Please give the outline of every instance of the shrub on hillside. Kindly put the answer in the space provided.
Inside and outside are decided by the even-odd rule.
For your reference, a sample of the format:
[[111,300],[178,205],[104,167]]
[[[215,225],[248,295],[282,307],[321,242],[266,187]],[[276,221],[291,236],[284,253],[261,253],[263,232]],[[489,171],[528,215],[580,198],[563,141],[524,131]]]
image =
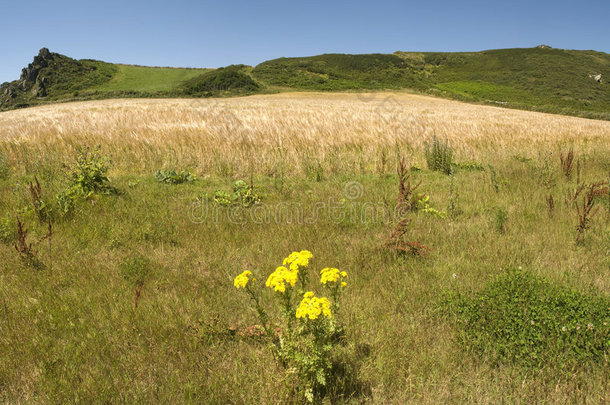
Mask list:
[[610,299],[605,296],[592,296],[560,287],[520,270],[511,270],[500,276],[477,293],[469,294],[453,293],[447,301],[459,330],[459,340],[463,346],[495,363],[511,363],[537,367],[549,365],[562,366],[574,366],[578,364],[603,364],[610,353]]
[[252,92],[258,90],[259,86],[250,76],[243,72],[239,66],[231,66],[224,68],[220,68],[203,74],[187,81],[183,86],[186,94],[194,95],[219,92],[222,91],[231,91]]

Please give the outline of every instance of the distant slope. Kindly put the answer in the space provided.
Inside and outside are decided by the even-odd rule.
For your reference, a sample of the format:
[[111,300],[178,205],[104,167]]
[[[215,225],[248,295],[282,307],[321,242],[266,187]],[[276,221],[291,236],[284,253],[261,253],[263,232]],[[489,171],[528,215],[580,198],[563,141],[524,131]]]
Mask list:
[[[495,50],[473,53],[448,53],[424,54],[424,59],[431,70],[430,81],[431,88],[441,90],[440,95],[451,95],[466,100],[499,102],[519,107],[532,108],[544,111],[570,113],[579,112],[583,115],[602,117],[608,119],[610,111],[610,86],[607,81],[610,77],[610,55],[593,51],[573,51],[539,47],[540,48]],[[601,83],[592,77],[599,74],[605,79]],[[416,54],[401,53],[402,57],[411,58]]]
[[80,90],[90,88],[101,85],[109,81],[117,71],[116,66],[108,63],[90,60],[82,60],[78,61],[60,54],[52,53],[47,49],[43,47],[30,65],[22,70],[20,79],[9,83],[3,83],[0,87],[0,109],[9,109],[69,98]]
[[102,91],[140,91],[144,92],[167,91],[174,89],[185,81],[198,76],[205,72],[209,71],[209,69],[179,68],[169,68],[151,67],[127,65],[116,65],[117,70],[112,79],[97,87],[93,90]]
[[421,77],[419,70],[414,68],[409,61],[396,55],[378,54],[352,55],[340,54],[327,54],[312,57],[282,58],[264,62],[255,67],[252,73],[255,78],[269,85],[299,89],[320,90],[382,89],[422,88]]
[[[274,86],[306,90],[411,89],[466,101],[493,103],[511,107],[584,116],[610,120],[610,55],[601,52],[561,50],[545,47],[522,49],[507,49],[465,53],[431,53],[397,52],[392,55],[342,55],[332,54],[301,58],[282,58],[264,62],[254,68],[253,73],[255,79]],[[602,75],[601,83],[591,76]]]
[[[238,66],[239,75],[244,75],[246,80],[236,81],[224,72],[216,75],[216,69],[209,69],[150,67],[114,64],[91,60],[76,60],[43,48],[28,67],[23,69],[20,79],[0,86],[0,110],[7,110],[55,102],[129,97],[201,97],[226,96],[252,93],[260,88],[245,71],[250,68],[244,65]],[[203,92],[193,91],[194,83],[209,81],[212,76],[215,83],[213,87]]]
[[0,110],[59,101],[124,97],[208,97],[241,95],[288,90],[345,91],[354,90],[408,90],[467,101],[484,103],[516,108],[610,120],[610,55],[600,52],[555,49],[545,46],[535,48],[491,50],[480,52],[446,53],[422,52],[397,52],[393,54],[366,54],[362,55],[328,54],[308,57],[282,58],[266,61],[253,68],[245,65],[235,65],[219,69],[158,68],[112,64],[93,60],[77,60],[42,49],[17,81],[2,84],[0,88]]
[[210,97],[216,95],[227,94],[227,93],[236,95],[241,94],[251,94],[256,92],[260,89],[260,85],[252,79],[248,72],[251,67],[244,65],[232,65],[230,66],[210,71],[192,78],[181,85],[180,89],[186,94],[190,96]]

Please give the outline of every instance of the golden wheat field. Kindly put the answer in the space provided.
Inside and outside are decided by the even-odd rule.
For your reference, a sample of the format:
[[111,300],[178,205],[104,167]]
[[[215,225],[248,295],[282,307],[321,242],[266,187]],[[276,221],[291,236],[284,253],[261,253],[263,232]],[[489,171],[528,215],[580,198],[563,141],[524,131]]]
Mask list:
[[109,100],[50,105],[0,114],[0,140],[8,158],[18,160],[31,159],[33,150],[40,159],[55,159],[73,154],[73,147],[86,143],[96,143],[113,152],[117,166],[140,167],[143,171],[162,164],[187,165],[206,170],[224,162],[239,168],[246,162],[261,172],[274,170],[272,162],[280,158],[287,162],[286,171],[298,170],[303,163],[302,155],[320,162],[359,158],[361,164],[374,165],[381,150],[398,146],[416,150],[433,135],[448,139],[462,159],[501,150],[503,155],[530,152],[561,142],[576,143],[585,148],[608,142],[610,135],[610,122],[468,104],[406,93],[342,94],[284,93],[283,94],[224,99],[133,99]]

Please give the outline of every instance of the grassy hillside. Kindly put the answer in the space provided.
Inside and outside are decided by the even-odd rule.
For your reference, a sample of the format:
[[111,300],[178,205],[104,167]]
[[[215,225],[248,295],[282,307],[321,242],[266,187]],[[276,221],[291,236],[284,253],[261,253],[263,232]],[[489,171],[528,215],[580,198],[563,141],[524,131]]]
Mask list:
[[45,78],[47,82],[45,86],[49,97],[56,99],[60,99],[63,97],[70,96],[73,92],[98,86],[109,81],[117,73],[117,68],[115,65],[103,62],[91,60],[84,60],[76,61],[62,55],[57,55],[53,60],[49,62],[49,66],[45,68],[41,71],[40,76]]
[[511,107],[610,119],[610,85],[606,79],[599,83],[588,75],[602,74],[602,78],[610,78],[610,55],[593,51],[575,51],[538,47],[529,49],[507,49],[467,53],[422,53],[398,52],[393,55],[323,55],[304,58],[281,58],[262,63],[253,69],[253,75],[257,80],[276,86],[307,90],[412,89],[442,96],[468,101],[492,103]]
[[187,95],[196,96],[212,96],[216,94],[243,94],[254,93],[258,91],[260,87],[248,74],[249,67],[244,65],[234,65],[223,68],[220,68],[194,77],[182,84],[180,89]]
[[383,89],[422,88],[419,71],[406,60],[395,55],[376,54],[362,55],[327,54],[313,57],[293,58],[282,58],[264,62],[255,67],[252,73],[256,79],[273,86],[286,87],[296,89],[321,90]]
[[[244,65],[240,65],[241,82],[223,72],[216,74],[213,69],[150,67],[114,64],[90,60],[76,60],[60,54],[50,52],[43,48],[19,79],[9,83],[3,83],[0,87],[0,111],[43,104],[52,102],[129,97],[196,97],[228,96],[254,92],[260,88],[250,76],[242,72],[248,68]],[[196,84],[208,80],[213,75],[215,83],[211,90],[195,91]]]
[[[483,106],[411,94],[382,93],[371,95],[308,92],[221,99],[107,100],[44,106],[0,113],[0,403],[306,404],[307,382],[328,381],[325,404],[608,404],[610,388],[610,195],[607,187],[610,168],[610,122]],[[308,275],[312,293],[341,304],[315,319],[295,317],[303,293],[300,282],[277,292],[265,283],[291,252],[306,249],[314,253],[307,266],[300,264],[299,275]],[[321,284],[322,268],[345,270],[346,284],[338,294],[333,281]],[[597,184],[584,228],[579,233],[580,217],[592,184]],[[235,288],[235,277],[246,270],[254,273],[245,288]],[[318,362],[311,361],[312,344],[327,343],[331,350],[322,347]],[[261,322],[251,292],[269,318]],[[450,142],[432,147],[433,133]],[[561,163],[572,147],[572,164]]]
[[129,65],[116,65],[117,71],[112,77],[112,79],[93,89],[99,91],[139,91],[144,92],[165,91],[169,91],[176,88],[185,81],[198,76],[209,69],[170,68],[137,66]]
[[[537,47],[525,49],[508,49],[461,53],[433,53],[399,52],[392,54],[366,54],[362,55],[328,54],[309,57],[281,58],[264,62],[253,68],[242,65],[215,73],[200,69],[158,68],[118,65],[86,60],[78,61],[56,53],[36,76],[24,84],[22,79],[0,86],[0,106],[2,110],[57,101],[126,97],[207,97],[239,95],[287,90],[349,91],[394,89],[414,91],[471,102],[486,103],[508,107],[604,119],[610,119],[610,55],[593,51],[577,51]],[[601,74],[601,82],[594,79]]]
[[35,58],[33,63],[23,70],[20,79],[9,83],[3,83],[0,87],[0,110],[39,104],[56,101],[70,99],[80,91],[97,87],[106,83],[118,72],[118,68],[113,64],[91,60],[77,60],[43,49]]
[[[610,85],[606,79],[610,79],[610,55],[592,51],[574,51],[544,48],[510,49],[486,51],[477,53],[424,54],[424,61],[428,60],[432,70],[430,78],[431,88],[441,89],[441,94],[454,95],[466,100],[498,102],[553,112],[578,112],[606,118],[610,118]],[[599,83],[588,75],[602,74],[603,82]]]

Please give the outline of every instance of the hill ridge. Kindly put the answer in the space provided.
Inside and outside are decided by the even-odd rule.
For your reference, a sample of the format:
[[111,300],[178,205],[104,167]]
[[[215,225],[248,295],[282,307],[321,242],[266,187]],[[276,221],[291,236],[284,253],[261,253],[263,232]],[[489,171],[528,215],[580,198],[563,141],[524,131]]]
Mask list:
[[305,57],[283,57],[262,62],[256,66],[234,65],[219,69],[163,67],[110,63],[89,59],[76,60],[43,48],[29,65],[22,70],[20,79],[0,85],[0,111],[53,102],[128,97],[219,97],[290,90],[305,91],[336,91],[407,90],[469,102],[492,104],[508,107],[610,120],[610,86],[606,78],[610,77],[610,54],[590,50],[569,50],[540,45],[534,48],[516,48],[494,49],[475,52],[406,52],[359,54],[330,53]]

